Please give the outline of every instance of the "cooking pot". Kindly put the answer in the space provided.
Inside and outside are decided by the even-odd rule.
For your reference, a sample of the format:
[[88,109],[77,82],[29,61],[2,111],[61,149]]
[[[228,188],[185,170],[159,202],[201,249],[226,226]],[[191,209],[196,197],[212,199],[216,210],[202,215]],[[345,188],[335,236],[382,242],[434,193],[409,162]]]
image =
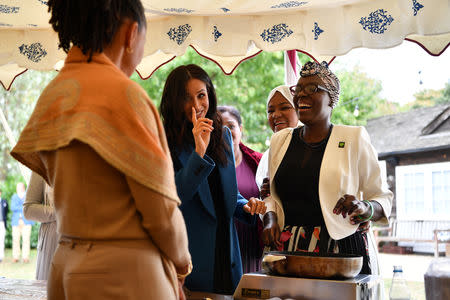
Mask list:
[[277,275],[320,278],[352,278],[360,273],[363,263],[363,257],[361,256],[348,254],[336,254],[332,253],[322,254],[307,252],[296,252],[270,251],[263,257],[262,264],[263,269],[267,272]]

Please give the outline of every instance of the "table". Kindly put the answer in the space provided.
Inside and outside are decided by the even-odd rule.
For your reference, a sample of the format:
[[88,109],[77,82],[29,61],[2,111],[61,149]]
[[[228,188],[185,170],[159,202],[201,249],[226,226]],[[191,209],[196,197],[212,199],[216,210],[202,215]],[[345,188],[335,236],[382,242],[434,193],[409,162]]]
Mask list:
[[16,279],[0,277],[0,300],[16,300],[21,299],[46,300],[47,296],[46,285],[47,281],[43,280],[34,280]]

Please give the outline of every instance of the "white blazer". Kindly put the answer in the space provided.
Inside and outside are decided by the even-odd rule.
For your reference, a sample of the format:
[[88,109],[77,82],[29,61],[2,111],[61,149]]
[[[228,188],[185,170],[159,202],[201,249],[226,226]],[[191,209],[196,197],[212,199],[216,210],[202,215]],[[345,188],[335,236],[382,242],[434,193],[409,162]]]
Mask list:
[[[350,224],[349,218],[344,218],[340,215],[333,214],[333,210],[338,200],[345,194],[353,195],[359,199],[377,201],[382,207],[386,217],[376,222],[382,224],[388,224],[388,218],[390,214],[393,195],[382,183],[382,179],[376,151],[371,144],[369,136],[364,127],[354,126],[334,125],[326,147],[321,165],[319,179],[319,195],[321,208],[327,229],[331,237],[336,240],[344,238],[354,233],[359,226]],[[277,214],[279,226],[283,230],[285,218],[282,204],[277,194],[273,181],[274,176],[289,146],[294,128],[286,128],[272,136],[269,153],[269,171],[271,195],[264,199],[268,211],[272,211]]]

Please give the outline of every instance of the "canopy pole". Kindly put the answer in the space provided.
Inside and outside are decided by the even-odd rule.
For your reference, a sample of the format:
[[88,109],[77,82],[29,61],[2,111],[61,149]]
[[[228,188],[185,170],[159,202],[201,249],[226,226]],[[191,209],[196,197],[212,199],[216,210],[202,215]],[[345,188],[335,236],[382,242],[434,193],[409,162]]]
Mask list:
[[[0,106],[0,119],[4,128],[6,134],[11,146],[11,149],[16,143],[16,142],[10,127],[7,121],[2,108]],[[25,166],[20,163],[19,164],[20,171],[27,184],[29,182],[30,178],[30,172]]]
[[297,51],[295,50],[287,50],[289,51],[284,51],[284,56],[285,78],[285,84],[290,86],[295,85],[296,85],[298,80],[297,63]]

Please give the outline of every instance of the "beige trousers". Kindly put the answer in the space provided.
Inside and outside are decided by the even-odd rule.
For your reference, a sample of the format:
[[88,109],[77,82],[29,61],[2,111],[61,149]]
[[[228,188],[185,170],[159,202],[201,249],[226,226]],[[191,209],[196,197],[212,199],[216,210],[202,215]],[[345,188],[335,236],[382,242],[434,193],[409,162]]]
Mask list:
[[47,292],[48,300],[87,300],[91,299],[100,300],[123,299],[176,300],[178,296],[176,272],[174,265],[162,256],[159,250],[149,241],[133,241],[95,242],[67,240],[62,239],[59,243],[53,258],[47,286]]
[[32,225],[25,225],[22,219],[19,219],[19,223],[18,226],[12,226],[12,230],[13,246],[12,244],[13,259],[19,259],[20,255],[20,238],[22,235],[22,260],[29,260],[30,248],[30,241],[31,231]]

